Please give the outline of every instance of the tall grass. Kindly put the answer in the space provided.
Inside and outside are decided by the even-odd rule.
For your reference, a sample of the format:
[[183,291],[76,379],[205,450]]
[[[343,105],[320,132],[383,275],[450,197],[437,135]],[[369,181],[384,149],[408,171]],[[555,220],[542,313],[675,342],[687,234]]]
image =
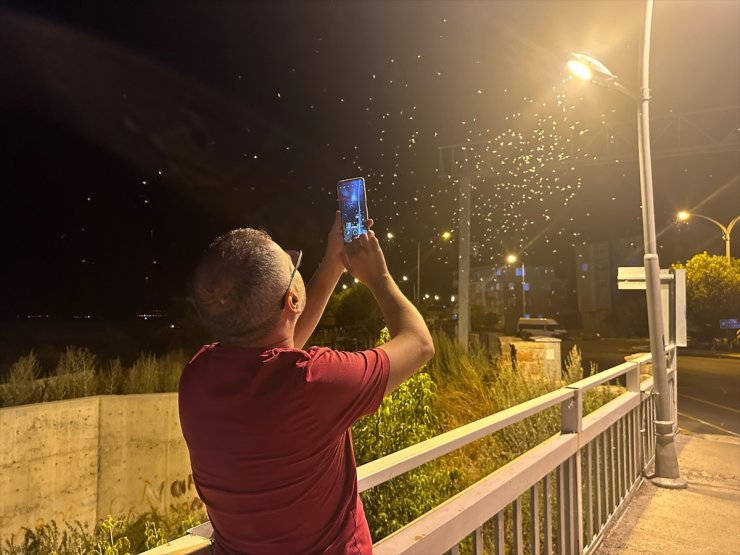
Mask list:
[[126,555],[145,551],[184,535],[187,530],[206,520],[207,516],[204,510],[194,512],[190,509],[176,508],[165,514],[153,511],[136,516],[108,516],[100,521],[91,529],[77,521],[59,526],[55,520],[38,524],[31,528],[24,528],[21,534],[5,539],[0,545],[0,555]]
[[129,367],[125,367],[119,359],[113,359],[103,366],[95,354],[85,347],[68,346],[60,356],[52,373],[45,378],[36,355],[33,351],[21,357],[11,365],[6,381],[0,384],[0,407],[5,407],[99,395],[169,392],[176,391],[180,376],[188,359],[184,351],[174,351],[160,357],[145,352]]

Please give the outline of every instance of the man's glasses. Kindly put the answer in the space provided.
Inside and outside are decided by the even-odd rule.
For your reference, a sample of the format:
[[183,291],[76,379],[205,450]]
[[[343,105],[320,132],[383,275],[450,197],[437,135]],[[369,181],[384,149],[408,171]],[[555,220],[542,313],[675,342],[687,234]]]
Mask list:
[[302,259],[302,250],[287,250],[285,251],[290,257],[294,267],[292,272],[290,278],[288,285],[281,299],[280,305],[281,311],[285,306],[286,300],[286,296],[289,290],[295,275],[300,266]]

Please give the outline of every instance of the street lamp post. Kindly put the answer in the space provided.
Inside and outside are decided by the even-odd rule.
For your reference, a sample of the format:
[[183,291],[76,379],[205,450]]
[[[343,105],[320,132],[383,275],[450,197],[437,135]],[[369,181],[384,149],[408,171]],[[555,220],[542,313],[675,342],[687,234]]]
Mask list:
[[[416,272],[415,289],[413,292],[414,303],[418,306],[421,300],[421,290],[420,286],[421,278],[421,265],[422,261],[421,254],[421,242],[417,240],[417,257]],[[449,241],[452,237],[452,233],[449,231],[445,231],[441,233],[440,238],[444,241]],[[386,233],[386,238],[390,241],[395,239],[394,233],[390,231]],[[431,250],[425,254],[425,260],[434,250],[435,246],[433,245]],[[408,277],[403,275],[403,281],[408,281]]]
[[[688,485],[681,479],[674,439],[675,435],[670,399],[665,351],[665,335],[663,327],[660,285],[660,273],[655,226],[649,122],[649,61],[653,0],[646,0],[642,47],[640,96],[635,95],[618,83],[616,78],[604,65],[590,57],[576,54],[569,66],[576,76],[611,86],[630,97],[639,101],[637,110],[639,159],[644,248],[644,260],[648,319],[653,378],[656,398],[656,416],[655,427],[656,443],[654,484],[668,488],[684,488]],[[575,68],[579,63],[586,68],[580,75]]]
[[722,233],[722,237],[725,243],[725,251],[726,259],[730,262],[731,254],[730,235],[734,226],[740,219],[740,215],[736,216],[727,226],[722,225],[720,222],[714,219],[700,214],[687,212],[688,211],[681,211],[677,216],[680,221],[688,221],[690,217],[697,217],[708,221],[718,226]]
[[[521,273],[522,281],[521,279],[522,293],[522,317],[526,317],[526,288],[525,265],[523,261],[521,263]],[[519,258],[515,255],[511,254],[507,256],[506,260],[508,264],[513,264],[517,262]]]

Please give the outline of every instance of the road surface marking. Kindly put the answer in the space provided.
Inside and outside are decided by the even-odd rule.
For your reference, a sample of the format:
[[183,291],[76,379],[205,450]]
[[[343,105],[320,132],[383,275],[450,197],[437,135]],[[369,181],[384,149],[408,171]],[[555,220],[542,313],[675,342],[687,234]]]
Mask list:
[[706,404],[719,408],[730,411],[740,414],[740,410],[730,407],[716,403],[691,396],[683,394],[678,394],[679,399],[680,397]]
[[700,419],[681,412],[678,412],[679,415],[690,419],[698,422],[705,425],[719,430],[732,435],[740,438],[740,434],[734,432],[722,427],[705,421]]

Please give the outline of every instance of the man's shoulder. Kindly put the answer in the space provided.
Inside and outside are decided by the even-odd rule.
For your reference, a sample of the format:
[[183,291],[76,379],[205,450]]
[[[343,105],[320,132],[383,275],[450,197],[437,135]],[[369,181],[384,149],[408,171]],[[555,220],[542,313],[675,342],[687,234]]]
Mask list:
[[346,351],[333,349],[329,347],[312,346],[304,351],[308,356],[311,361],[315,361],[320,358],[323,362],[328,360],[345,361],[352,358],[361,357],[367,353],[373,351],[377,351],[377,348],[370,348],[365,350],[353,351]]
[[199,359],[204,356],[215,348],[219,343],[209,343],[211,344],[206,344],[202,346],[190,360],[188,363],[188,365],[192,364]]

